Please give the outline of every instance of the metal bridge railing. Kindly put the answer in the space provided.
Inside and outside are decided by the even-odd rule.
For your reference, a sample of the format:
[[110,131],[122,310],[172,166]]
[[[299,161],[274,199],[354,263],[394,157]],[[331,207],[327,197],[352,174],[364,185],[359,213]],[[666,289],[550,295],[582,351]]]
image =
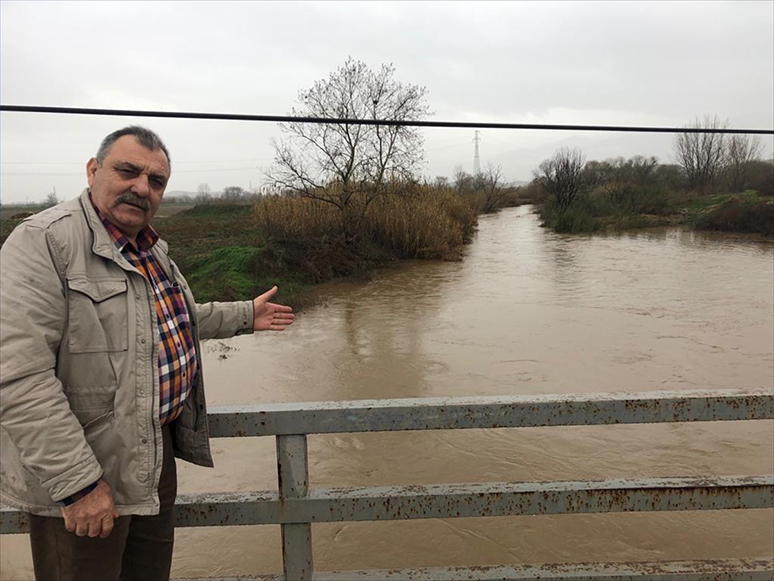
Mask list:
[[[770,390],[725,390],[567,395],[347,401],[218,408],[208,414],[212,437],[276,436],[279,491],[182,495],[177,500],[176,517],[178,527],[281,524],[284,574],[261,578],[280,580],[416,580],[571,579],[575,581],[596,579],[681,580],[708,579],[750,579],[769,580],[774,578],[774,558],[642,563],[539,565],[313,573],[311,523],[332,522],[644,511],[755,509],[774,507],[774,475],[753,475],[730,477],[641,479],[524,483],[481,483],[477,484],[308,489],[307,434],[409,430],[558,426],[774,419],[774,393]],[[28,529],[25,514],[5,508],[0,511],[0,533],[23,533]]]

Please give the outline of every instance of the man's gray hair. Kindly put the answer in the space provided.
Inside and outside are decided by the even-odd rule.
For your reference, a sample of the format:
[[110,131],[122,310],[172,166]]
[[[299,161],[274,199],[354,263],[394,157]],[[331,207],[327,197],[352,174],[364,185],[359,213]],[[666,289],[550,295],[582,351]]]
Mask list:
[[113,132],[104,138],[95,156],[101,166],[112,146],[119,138],[128,135],[134,136],[142,146],[152,151],[159,149],[166,155],[168,165],[171,171],[171,159],[168,151],[161,139],[155,132],[141,126],[133,125],[118,130]]

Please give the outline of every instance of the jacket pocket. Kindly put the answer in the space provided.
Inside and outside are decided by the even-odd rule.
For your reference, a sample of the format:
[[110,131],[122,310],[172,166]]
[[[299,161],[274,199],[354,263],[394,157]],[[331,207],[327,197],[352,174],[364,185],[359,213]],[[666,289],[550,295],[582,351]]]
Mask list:
[[75,278],[67,280],[69,295],[69,317],[68,348],[71,353],[88,353],[110,351],[125,351],[128,347],[128,296],[126,279],[98,279]]
[[115,391],[101,393],[97,392],[86,393],[72,392],[67,394],[68,399],[71,410],[76,417],[83,428],[87,428],[103,419],[114,416],[114,409]]

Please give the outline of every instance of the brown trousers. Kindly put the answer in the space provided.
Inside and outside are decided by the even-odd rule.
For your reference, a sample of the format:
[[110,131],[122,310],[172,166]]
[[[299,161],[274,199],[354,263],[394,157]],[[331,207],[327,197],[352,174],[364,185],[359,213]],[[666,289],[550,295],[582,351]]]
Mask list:
[[160,514],[152,516],[122,516],[115,520],[113,532],[106,538],[80,537],[66,530],[63,518],[45,517],[30,515],[30,533],[34,570],[37,581],[169,581],[174,540],[174,505],[177,488],[176,469],[169,426],[163,426],[163,466],[159,484]]

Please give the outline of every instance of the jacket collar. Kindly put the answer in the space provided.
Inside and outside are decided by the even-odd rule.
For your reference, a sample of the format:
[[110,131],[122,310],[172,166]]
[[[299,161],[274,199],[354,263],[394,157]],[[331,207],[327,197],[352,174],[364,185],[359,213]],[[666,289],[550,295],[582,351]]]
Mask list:
[[99,218],[89,198],[89,188],[83,190],[79,199],[87,224],[92,233],[92,251],[96,254],[105,258],[115,260],[119,254],[114,244],[112,239]]

